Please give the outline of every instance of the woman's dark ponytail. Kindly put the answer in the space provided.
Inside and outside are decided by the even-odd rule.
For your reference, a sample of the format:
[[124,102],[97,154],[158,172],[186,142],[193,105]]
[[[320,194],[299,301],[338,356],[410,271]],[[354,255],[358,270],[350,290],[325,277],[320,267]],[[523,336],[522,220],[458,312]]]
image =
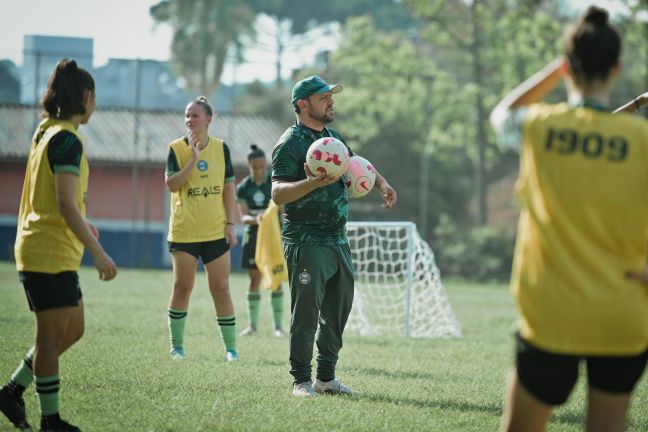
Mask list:
[[250,147],[250,151],[248,152],[247,159],[249,162],[251,159],[260,158],[265,158],[265,154],[263,150],[259,148],[256,144],[251,144]]
[[47,88],[41,102],[43,107],[47,114],[51,117],[66,119],[74,115],[78,114],[82,115],[86,113],[84,101],[86,91],[95,91],[95,84],[91,75],[85,70],[79,67],[75,61],[70,59],[62,59],[57,64],[54,70],[48,79]]
[[582,18],[567,29],[565,41],[565,54],[569,61],[571,71],[576,80],[584,80],[588,82],[607,79],[612,68],[618,65],[621,51],[621,39],[616,29],[608,23],[608,11],[591,5]]

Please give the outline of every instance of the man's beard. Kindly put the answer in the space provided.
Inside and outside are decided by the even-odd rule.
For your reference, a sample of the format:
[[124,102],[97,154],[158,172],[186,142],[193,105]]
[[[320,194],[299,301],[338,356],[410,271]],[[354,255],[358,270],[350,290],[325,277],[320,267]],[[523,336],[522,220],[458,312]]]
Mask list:
[[324,124],[328,124],[334,121],[334,114],[332,113],[329,115],[326,114],[326,110],[323,115],[319,115],[310,107],[308,113],[311,118]]

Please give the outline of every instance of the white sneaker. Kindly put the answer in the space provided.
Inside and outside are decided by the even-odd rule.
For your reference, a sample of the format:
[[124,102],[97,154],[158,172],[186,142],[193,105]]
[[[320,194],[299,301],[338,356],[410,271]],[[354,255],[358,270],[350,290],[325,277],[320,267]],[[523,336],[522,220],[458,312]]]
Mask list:
[[286,334],[283,329],[279,328],[277,328],[273,331],[273,335],[278,338],[282,338],[286,336]]
[[252,326],[249,326],[239,333],[242,336],[249,336],[257,333],[257,331],[256,327]]
[[170,355],[172,359],[177,360],[182,360],[186,358],[186,354],[184,351],[183,347],[172,347],[170,351]]
[[235,351],[228,351],[230,350],[226,351],[225,360],[228,363],[238,362],[239,360],[239,356],[237,352]]
[[349,387],[341,383],[338,379],[334,379],[325,383],[317,378],[313,386],[313,390],[319,394],[346,395],[352,395],[357,393]]
[[312,381],[307,381],[309,382],[305,382],[293,385],[293,392],[292,392],[294,396],[303,397],[316,397],[320,395],[313,389],[313,385]]

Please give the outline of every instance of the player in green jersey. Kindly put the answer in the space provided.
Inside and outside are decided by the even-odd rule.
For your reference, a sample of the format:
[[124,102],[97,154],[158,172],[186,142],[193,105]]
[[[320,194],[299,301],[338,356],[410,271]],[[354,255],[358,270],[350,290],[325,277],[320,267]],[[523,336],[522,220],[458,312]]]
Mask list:
[[[329,85],[319,76],[311,76],[296,83],[292,92],[292,102],[298,121],[284,132],[274,150],[272,160],[272,198],[275,203],[284,207],[283,239],[291,292],[290,361],[293,378],[293,392],[294,396],[309,397],[321,394],[353,394],[352,390],[336,378],[335,369],[342,343],[342,335],[352,306],[354,287],[354,277],[350,251],[346,235],[346,223],[348,216],[348,192],[341,178],[328,175],[315,175],[308,170],[306,163],[306,152],[313,141],[328,136],[344,141],[336,131],[325,126],[334,120],[333,95],[342,91],[342,85]],[[397,203],[397,193],[382,176],[377,173],[375,186],[384,201],[381,207],[390,208]],[[317,375],[314,384],[311,375],[311,364],[316,331],[317,335]]]
[[[237,187],[237,199],[245,230],[243,240],[242,260],[241,264],[243,268],[247,270],[250,279],[249,290],[247,297],[250,323],[248,327],[242,331],[241,335],[250,335],[256,333],[258,329],[259,308],[261,300],[260,286],[262,275],[255,263],[255,253],[257,245],[257,237],[258,227],[271,198],[271,190],[272,186],[270,176],[266,168],[266,159],[265,154],[256,144],[252,144],[247,157],[250,174],[243,179]],[[277,337],[285,336],[282,326],[283,308],[283,291],[280,286],[271,292],[271,302],[275,327],[273,333]]]

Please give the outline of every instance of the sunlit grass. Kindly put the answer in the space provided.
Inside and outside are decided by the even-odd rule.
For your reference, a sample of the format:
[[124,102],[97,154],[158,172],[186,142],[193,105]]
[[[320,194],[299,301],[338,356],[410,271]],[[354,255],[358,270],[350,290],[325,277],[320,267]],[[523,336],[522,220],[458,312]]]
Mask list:
[[[307,429],[314,431],[497,431],[502,407],[505,377],[512,363],[514,311],[509,292],[503,285],[479,285],[446,280],[450,302],[462,325],[464,338],[456,340],[410,340],[399,338],[364,338],[348,333],[338,366],[338,376],[347,384],[363,392],[358,398],[326,397],[305,401],[292,396],[288,362],[288,341],[271,336],[271,313],[269,292],[263,292],[260,331],[256,336],[238,339],[242,362],[227,366],[204,276],[198,276],[189,311],[185,340],[188,358],[180,362],[169,360],[166,307],[172,281],[170,271],[122,270],[115,282],[101,283],[92,268],[83,268],[80,274],[86,310],[86,334],[61,360],[62,415],[86,431],[284,431]],[[33,341],[33,320],[12,264],[0,263],[0,309],[0,380],[5,382]],[[567,405],[556,412],[550,431],[582,431],[585,395],[582,379]],[[645,377],[637,389],[629,421],[631,431],[648,431],[648,385]],[[245,300],[246,275],[234,274],[231,279],[239,329],[247,324]],[[32,387],[25,396],[30,423],[38,424],[37,400]],[[0,417],[0,430],[10,430],[8,421]],[[290,300],[286,295],[286,311]]]

